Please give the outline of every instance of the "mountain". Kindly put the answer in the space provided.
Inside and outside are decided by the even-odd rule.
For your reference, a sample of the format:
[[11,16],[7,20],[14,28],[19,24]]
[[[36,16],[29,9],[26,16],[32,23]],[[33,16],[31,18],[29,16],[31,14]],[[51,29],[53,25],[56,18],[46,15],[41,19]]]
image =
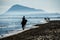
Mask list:
[[[4,16],[9,15],[7,16],[12,16],[15,15],[13,16],[18,15],[28,15],[33,14],[33,12],[45,12],[43,10],[39,9],[32,8],[20,5],[16,5],[18,4],[14,5],[9,9],[8,8],[8,12],[7,10],[4,14],[1,14]],[[34,14],[35,14],[36,13],[34,13]]]
[[37,11],[44,11],[42,10],[31,8],[24,6],[16,4],[17,5],[13,5],[7,12],[15,11],[22,12],[26,12]]

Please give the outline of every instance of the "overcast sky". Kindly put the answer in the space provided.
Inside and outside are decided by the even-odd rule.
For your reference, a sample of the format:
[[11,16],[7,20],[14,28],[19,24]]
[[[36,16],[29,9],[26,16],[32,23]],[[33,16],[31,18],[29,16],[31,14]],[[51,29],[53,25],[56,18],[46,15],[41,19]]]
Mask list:
[[60,0],[0,0],[0,14],[5,12],[13,5],[18,4],[22,5],[33,8],[40,9],[44,10],[48,12],[59,12],[60,14]]

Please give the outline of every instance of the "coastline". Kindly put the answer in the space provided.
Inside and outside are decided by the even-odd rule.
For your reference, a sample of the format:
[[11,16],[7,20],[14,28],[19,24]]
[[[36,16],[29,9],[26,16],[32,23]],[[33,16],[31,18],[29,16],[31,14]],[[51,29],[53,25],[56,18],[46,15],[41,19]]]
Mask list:
[[[60,26],[59,28],[60,24],[60,20],[56,21],[58,20],[54,20],[52,21],[48,22],[50,23],[41,24],[37,24],[34,26],[38,26],[40,27],[30,29],[23,32],[19,33],[18,34],[7,37],[0,39],[1,40],[33,40],[40,39],[42,37],[45,38],[46,37],[50,38],[54,37],[55,40],[55,38],[58,39],[60,38],[59,34],[60,36],[59,32],[60,33],[59,29],[60,31]],[[41,37],[40,37],[40,36],[41,36]]]
[[0,39],[4,38],[15,35],[23,32],[34,28],[37,28],[39,26],[34,26],[30,28],[27,28],[24,30],[21,29],[20,31],[20,29],[10,32],[7,34],[0,35]]

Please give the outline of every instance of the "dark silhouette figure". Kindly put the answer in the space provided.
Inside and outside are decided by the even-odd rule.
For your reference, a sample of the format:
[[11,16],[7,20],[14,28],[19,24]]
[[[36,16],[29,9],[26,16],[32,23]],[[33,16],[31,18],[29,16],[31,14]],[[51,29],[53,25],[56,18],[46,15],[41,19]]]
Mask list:
[[27,22],[27,19],[26,21],[25,16],[23,16],[21,24],[22,26],[23,31],[25,27],[25,26]]
[[50,18],[47,19],[50,21]]
[[50,18],[46,17],[48,18],[44,18],[48,23],[50,20]]

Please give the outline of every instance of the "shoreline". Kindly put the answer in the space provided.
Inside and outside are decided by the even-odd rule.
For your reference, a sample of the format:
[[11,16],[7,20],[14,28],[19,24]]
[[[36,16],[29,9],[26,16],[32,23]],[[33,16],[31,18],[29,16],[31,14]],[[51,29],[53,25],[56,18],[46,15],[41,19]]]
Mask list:
[[[60,35],[59,33],[60,33],[59,29],[60,30],[60,20],[57,21],[57,20],[54,21],[54,20],[49,22],[49,23],[45,23],[45,24],[37,24],[35,26],[40,26],[36,28],[34,28],[25,31],[27,31],[22,32],[15,35],[12,35],[12,36],[6,37],[1,39],[1,40],[29,40],[30,39],[30,40],[34,40],[34,39],[40,39],[40,36],[42,36],[44,39],[45,37],[52,38],[54,37],[54,39],[56,38],[57,39],[60,38],[59,36]],[[54,35],[57,35],[57,36]],[[52,36],[54,36],[52,37]],[[59,34],[59,35],[58,34]],[[49,37],[48,36],[49,36]],[[57,37],[57,38],[56,37]]]
[[0,39],[4,38],[15,35],[23,32],[34,28],[37,28],[39,26],[33,26],[35,27],[28,28],[24,30],[21,29],[20,31],[20,29],[10,32],[6,34],[0,35]]

